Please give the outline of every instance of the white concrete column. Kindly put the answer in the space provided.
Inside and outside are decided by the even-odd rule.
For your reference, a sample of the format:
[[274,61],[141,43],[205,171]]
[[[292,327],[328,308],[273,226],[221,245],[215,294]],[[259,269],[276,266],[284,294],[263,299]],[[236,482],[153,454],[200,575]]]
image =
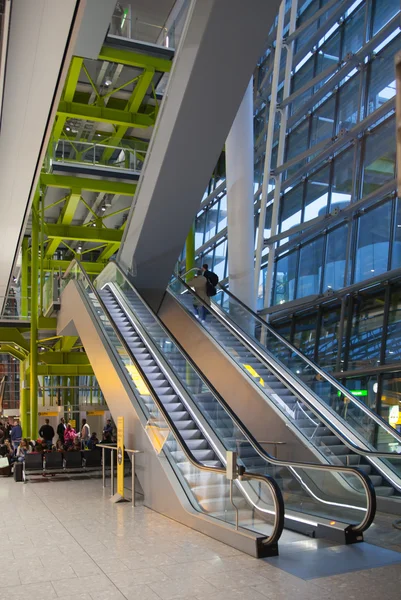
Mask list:
[[251,79],[227,139],[226,146],[227,211],[228,241],[229,287],[231,292],[252,309],[256,309],[256,302],[254,284],[254,146],[253,123],[253,79]]

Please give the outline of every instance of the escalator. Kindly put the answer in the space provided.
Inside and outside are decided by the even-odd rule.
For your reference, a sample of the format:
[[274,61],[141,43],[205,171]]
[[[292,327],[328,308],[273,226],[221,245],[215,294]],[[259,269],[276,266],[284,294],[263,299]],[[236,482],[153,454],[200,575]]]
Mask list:
[[[183,280],[177,279],[169,286],[168,311],[161,311],[162,318],[173,333],[178,332],[174,324],[184,315],[204,331],[204,338],[214,343],[253,385],[256,391],[294,433],[297,437],[322,463],[355,465],[369,475],[379,498],[401,499],[401,437],[396,431],[333,378],[306,357],[277,333],[260,317],[251,311],[227,290],[222,288],[214,298],[205,322],[196,321],[193,308],[194,293]],[[179,304],[181,310],[173,315],[172,298]]]
[[[270,477],[277,481],[286,503],[285,522],[287,528],[314,536],[329,537],[343,541],[359,541],[371,510],[370,504],[373,500],[371,482],[363,474],[349,467],[324,466],[297,462],[280,461],[269,456],[232,412],[223,400],[160,322],[115,264],[111,263],[96,280],[97,300],[125,343],[142,376],[152,387],[164,412],[164,420],[173,422],[180,437],[199,463],[215,468],[226,467],[226,451],[236,451],[239,468],[251,477]],[[222,520],[234,522],[237,510],[227,506],[226,498],[221,493],[221,486],[201,484],[182,460],[183,450],[177,447],[176,440],[167,439],[164,449],[169,451],[189,489],[197,496],[201,509]],[[244,527],[254,526],[259,531],[265,531],[255,520],[255,515],[266,514],[267,502],[259,484],[251,483],[241,490],[247,499],[239,497],[237,489],[235,500]],[[152,423],[151,409],[154,398],[142,393],[142,399],[150,415],[147,423]],[[244,505],[251,500],[254,505],[253,516]],[[262,497],[266,506],[258,504]],[[77,283],[82,294],[82,284]]]

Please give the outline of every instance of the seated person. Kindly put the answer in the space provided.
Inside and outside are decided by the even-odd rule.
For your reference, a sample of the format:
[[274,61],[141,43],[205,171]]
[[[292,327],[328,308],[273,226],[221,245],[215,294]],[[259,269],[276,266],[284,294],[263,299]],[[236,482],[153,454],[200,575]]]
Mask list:
[[16,455],[18,463],[19,462],[24,462],[25,458],[25,456],[31,452],[28,440],[24,439],[22,439],[17,449]]
[[62,442],[59,438],[59,440],[57,440],[55,450],[58,452],[62,452],[64,451],[64,447]]
[[94,450],[99,442],[99,438],[98,440],[96,432],[93,432],[91,436],[87,445],[88,449],[90,450]]

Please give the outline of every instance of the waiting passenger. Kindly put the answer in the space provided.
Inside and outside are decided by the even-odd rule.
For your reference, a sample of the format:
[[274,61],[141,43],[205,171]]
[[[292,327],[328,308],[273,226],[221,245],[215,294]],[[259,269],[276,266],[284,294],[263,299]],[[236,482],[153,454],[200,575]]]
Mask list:
[[44,440],[45,444],[48,449],[51,449],[53,443],[53,439],[55,434],[54,430],[50,423],[49,419],[45,419],[45,424],[40,428],[39,432],[39,436]]
[[55,450],[58,452],[62,452],[64,451],[64,447],[63,442],[59,439],[58,441],[57,439]]
[[19,446],[22,439],[22,429],[20,425],[18,420],[14,420],[14,425],[11,431],[10,438],[15,452]]
[[99,442],[99,438],[98,440],[96,432],[93,432],[87,446],[89,450],[94,450]]
[[24,462],[27,454],[31,453],[31,452],[28,440],[24,439],[20,442],[19,448],[18,446],[16,455],[18,463],[19,462]]
[[72,446],[76,437],[76,434],[75,429],[73,429],[70,423],[68,423],[64,434],[64,438],[65,448],[67,449],[71,446]]
[[113,428],[111,419],[107,419],[106,425],[105,425],[103,430],[102,441],[109,443],[112,442],[112,438]]
[[88,424],[86,418],[82,419],[82,425],[80,435],[82,447],[83,450],[87,446],[90,439],[90,428]]
[[64,435],[66,427],[65,421],[63,417],[62,419],[61,417],[60,422],[57,428],[57,434],[60,441],[64,444]]
[[[205,321],[207,314],[207,309],[204,304],[210,306],[211,302],[209,297],[207,293],[207,279],[203,274],[201,270],[199,270],[196,276],[186,283],[195,290],[196,295],[193,299],[193,303],[195,314],[195,316],[203,322]],[[203,305],[201,301],[204,303]]]

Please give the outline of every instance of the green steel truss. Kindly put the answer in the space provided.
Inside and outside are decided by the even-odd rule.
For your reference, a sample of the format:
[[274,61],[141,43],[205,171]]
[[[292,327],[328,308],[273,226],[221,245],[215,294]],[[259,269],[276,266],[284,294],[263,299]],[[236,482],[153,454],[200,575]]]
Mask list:
[[[98,275],[121,244],[125,223],[115,228],[107,227],[107,219],[120,213],[124,218],[131,206],[103,214],[97,212],[100,203],[89,206],[82,194],[93,193],[99,198],[134,197],[137,184],[124,181],[55,174],[51,172],[51,156],[61,139],[80,157],[78,143],[85,142],[84,150],[100,143],[104,148],[98,165],[107,165],[117,147],[138,153],[143,162],[150,133],[144,134],[144,140],[138,139],[132,129],[147,130],[154,126],[159,107],[154,88],[155,78],[171,71],[172,61],[144,54],[103,46],[98,59],[104,63],[99,72],[116,69],[119,74],[114,89],[96,85],[92,78],[87,60],[80,57],[72,58],[57,111],[47,156],[33,202],[31,239],[25,236],[22,245],[21,284],[21,316],[30,319],[30,328],[0,327],[0,352],[8,352],[20,361],[21,398],[20,412],[25,434],[37,431],[38,377],[45,375],[64,377],[93,376],[92,368],[76,337],[55,337],[56,319],[43,317],[43,286],[47,275],[66,272],[72,258],[78,255],[86,271],[92,276]],[[46,204],[46,193],[52,188],[65,191],[64,197]],[[134,77],[119,77],[127,66],[135,70]],[[84,212],[77,209],[85,205],[85,223],[76,216]],[[58,217],[54,218],[55,207],[61,208]],[[89,249],[81,249],[85,243]],[[57,254],[62,247],[63,255]],[[87,260],[89,252],[93,259]]]

